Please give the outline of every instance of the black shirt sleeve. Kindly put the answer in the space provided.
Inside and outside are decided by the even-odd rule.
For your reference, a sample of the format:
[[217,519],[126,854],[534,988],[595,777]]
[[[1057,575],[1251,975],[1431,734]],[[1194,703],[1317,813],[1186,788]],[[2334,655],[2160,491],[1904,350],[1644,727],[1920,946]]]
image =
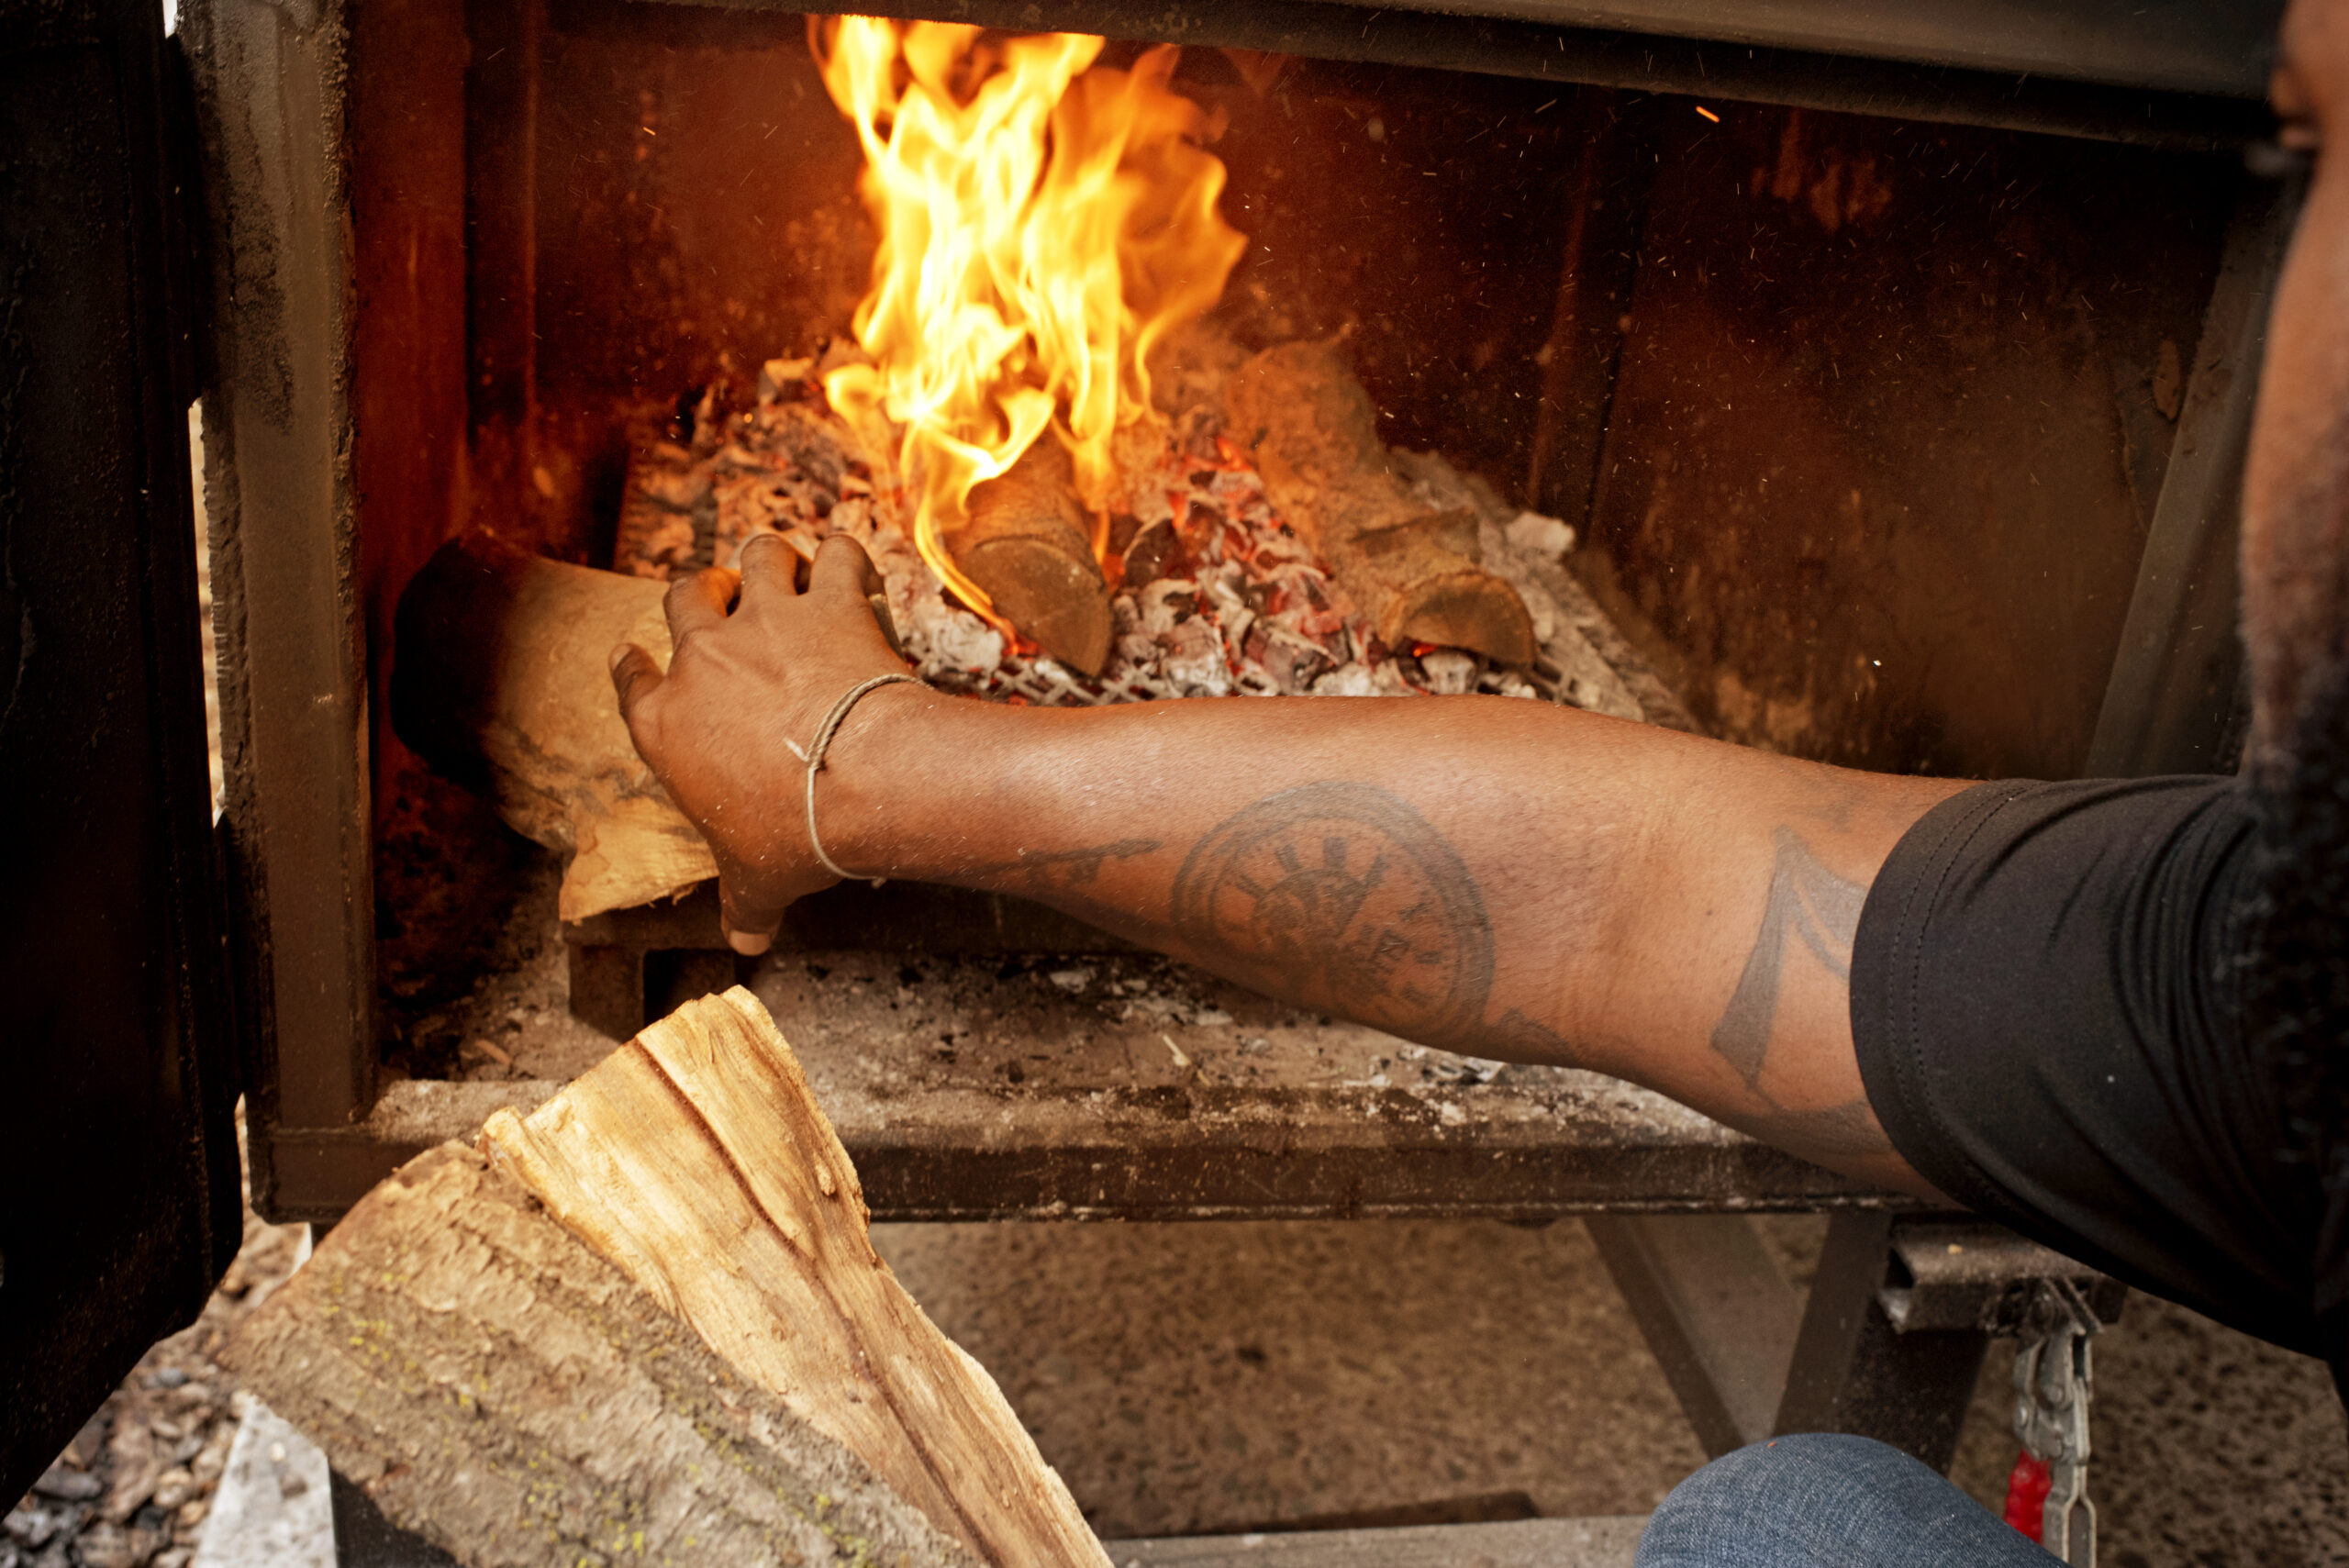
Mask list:
[[1936,806],[1902,839],[1869,892],[1857,933],[1852,973],[1853,1028],[1867,1095],[1896,1148],[1929,1183],[1976,1211],[2125,1280],[2273,1342],[2329,1355],[2314,1319],[2312,1178],[2277,1157],[2286,1145],[2279,1085],[2253,1062],[2238,1005],[2256,841],[2252,805],[2236,781],[2196,776],[2132,781],[1985,784]]

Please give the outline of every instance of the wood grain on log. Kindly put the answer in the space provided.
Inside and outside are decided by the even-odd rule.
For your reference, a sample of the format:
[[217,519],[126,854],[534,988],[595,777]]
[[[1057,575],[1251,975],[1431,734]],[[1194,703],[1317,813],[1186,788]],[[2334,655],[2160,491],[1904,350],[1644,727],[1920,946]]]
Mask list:
[[1248,361],[1225,384],[1226,426],[1232,439],[1252,451],[1281,515],[1319,554],[1389,648],[1401,651],[1419,642],[1465,649],[1514,667],[1530,666],[1536,651],[1531,620],[1520,597],[1506,580],[1482,568],[1475,513],[1431,510],[1414,497],[1377,438],[1375,411],[1366,394],[1331,347],[1297,341],[1269,350]]
[[362,1487],[395,1524],[427,1537],[472,1568],[565,1568],[627,1562],[666,1565],[850,1563],[964,1566],[976,1560],[874,1476],[870,1466],[711,1350],[619,1270],[597,1256],[477,1152],[451,1143],[424,1153],[381,1184],[323,1240],[315,1256],[241,1328],[227,1357],[246,1385],[323,1447],[335,1468]]
[[607,670],[609,651],[622,641],[638,642],[665,669],[671,651],[660,582],[551,562],[477,529],[445,544],[410,584],[397,608],[392,696],[394,728],[433,768],[491,796],[504,821],[529,839],[571,854],[560,893],[560,916],[566,922],[681,894],[718,873],[706,840],[671,802],[636,751],[618,711]]
[[570,1229],[683,1319],[743,1375],[862,1457],[885,1483],[985,1561],[1018,1567],[1108,1563],[1076,1507],[990,1378],[927,1319],[873,1248],[858,1177],[784,1039],[757,1000],[740,987],[692,1003],[645,1031],[526,1119],[500,1111],[483,1129],[484,1148]]
[[1108,590],[1092,549],[1089,521],[1074,493],[1073,464],[1063,446],[1049,434],[1036,442],[1004,475],[976,486],[970,496],[968,520],[944,539],[955,565],[989,596],[995,610],[1051,656],[1090,677],[1099,673],[1107,660],[1113,628]]

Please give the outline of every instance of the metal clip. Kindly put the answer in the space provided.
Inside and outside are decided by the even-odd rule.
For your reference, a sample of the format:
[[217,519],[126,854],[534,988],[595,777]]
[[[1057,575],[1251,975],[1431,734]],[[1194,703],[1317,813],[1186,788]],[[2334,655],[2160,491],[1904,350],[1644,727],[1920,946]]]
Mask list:
[[2073,1568],[2091,1568],[2095,1561],[2096,1510],[2087,1495],[2087,1465],[2090,1458],[2089,1413],[2092,1378],[2089,1340],[2103,1326],[2076,1283],[2062,1279],[2036,1280],[2023,1318],[2013,1375],[2017,1396],[2013,1428],[2023,1448],[2049,1467],[2051,1485],[2043,1507],[2041,1545]]

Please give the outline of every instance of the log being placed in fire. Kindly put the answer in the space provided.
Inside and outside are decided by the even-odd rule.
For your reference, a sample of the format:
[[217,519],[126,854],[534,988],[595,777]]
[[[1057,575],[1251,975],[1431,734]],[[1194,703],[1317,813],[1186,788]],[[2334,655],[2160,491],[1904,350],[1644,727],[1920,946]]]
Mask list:
[[569,921],[680,894],[718,873],[707,843],[670,800],[637,753],[618,713],[607,667],[610,650],[625,640],[642,645],[665,670],[672,646],[662,608],[664,583],[550,561],[478,529],[443,545],[405,591],[396,616],[391,717],[399,738],[440,773],[488,795],[507,825],[538,843],[571,854],[559,895],[560,917]]
[[585,1561],[690,1564],[854,1562],[924,1567],[1108,1568],[1108,1559],[992,1379],[929,1320],[873,1248],[858,1177],[784,1038],[757,999],[740,988],[695,1001],[631,1040],[526,1119],[501,1110],[483,1131],[481,1153],[450,1143],[418,1157],[372,1192],[239,1331],[229,1358],[248,1385],[313,1439],[396,1525],[422,1533],[472,1568],[566,1568]]
[[1474,511],[1432,511],[1416,499],[1376,435],[1375,411],[1367,395],[1331,347],[1321,343],[1295,342],[1257,354],[1230,378],[1224,389],[1228,435],[1252,453],[1285,520],[1327,562],[1333,576],[1363,609],[1386,646],[1399,651],[1419,643],[1470,650],[1508,666],[1531,664],[1537,650],[1531,620],[1521,597],[1506,580],[1483,569]]
[[1114,632],[1109,593],[1092,549],[1088,519],[1075,495],[1072,462],[1061,443],[1049,434],[1037,441],[1004,475],[975,486],[968,502],[969,520],[944,539],[954,563],[991,599],[996,611],[1055,659],[1089,677],[1101,673]]

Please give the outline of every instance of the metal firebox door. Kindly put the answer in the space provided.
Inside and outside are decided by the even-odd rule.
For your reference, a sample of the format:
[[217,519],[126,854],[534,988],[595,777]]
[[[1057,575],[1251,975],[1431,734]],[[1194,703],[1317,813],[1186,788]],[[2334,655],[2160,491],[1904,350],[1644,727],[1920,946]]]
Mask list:
[[219,869],[209,812],[185,410],[194,393],[187,236],[176,215],[189,192],[187,136],[173,129],[178,77],[156,0],[0,0],[0,819],[9,826],[0,864],[0,1496],[17,1496],[155,1339],[194,1317],[238,1247],[241,1215],[231,1108],[237,1089]]

